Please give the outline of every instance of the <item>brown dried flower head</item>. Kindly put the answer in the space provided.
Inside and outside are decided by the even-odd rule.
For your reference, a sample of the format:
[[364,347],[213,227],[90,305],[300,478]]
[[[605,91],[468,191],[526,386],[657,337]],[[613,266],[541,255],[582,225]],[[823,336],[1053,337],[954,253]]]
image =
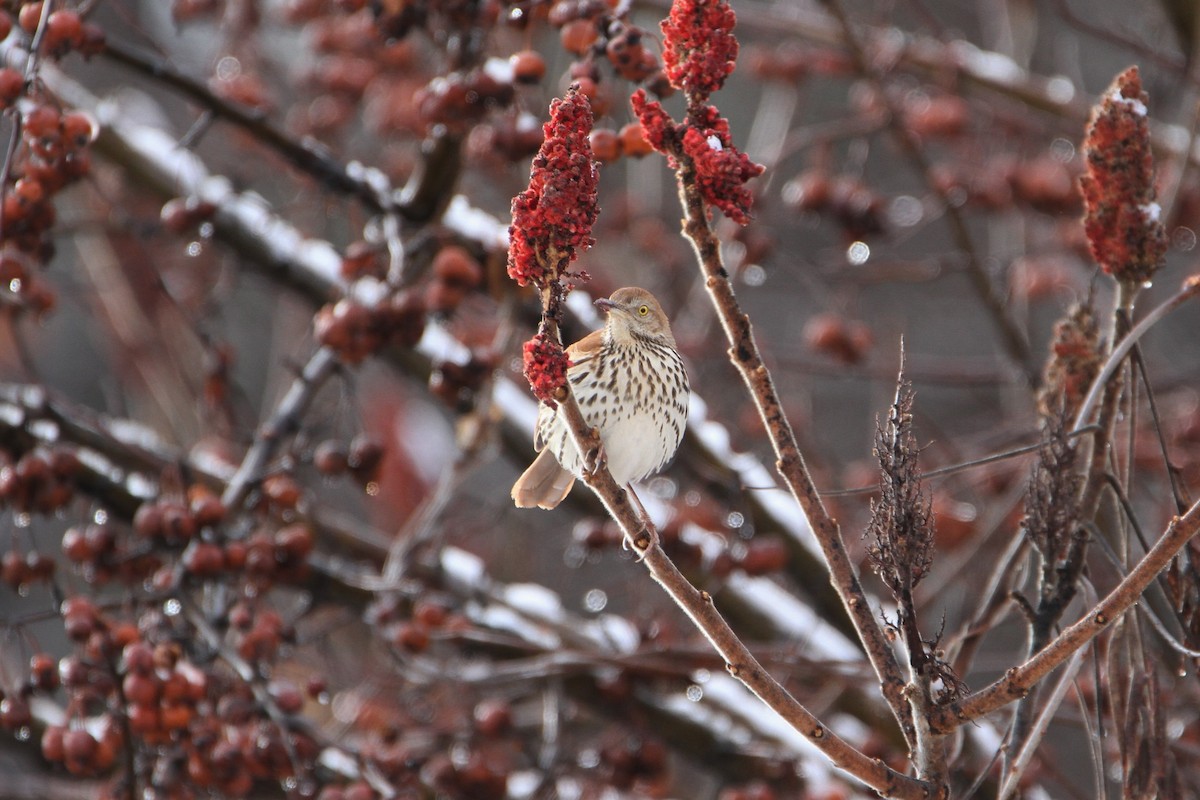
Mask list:
[[1039,413],[1044,420],[1062,414],[1073,418],[1086,396],[1103,360],[1099,343],[1099,326],[1090,304],[1081,304],[1072,309],[1055,325],[1050,357],[1046,366],[1042,388],[1038,397]]

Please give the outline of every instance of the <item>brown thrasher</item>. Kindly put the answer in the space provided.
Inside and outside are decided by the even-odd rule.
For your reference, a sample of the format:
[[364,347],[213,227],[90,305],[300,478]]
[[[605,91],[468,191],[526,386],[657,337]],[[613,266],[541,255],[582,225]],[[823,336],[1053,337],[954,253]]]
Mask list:
[[[653,295],[645,289],[627,286],[594,303],[608,314],[606,326],[566,348],[571,364],[566,375],[586,423],[599,432],[602,455],[614,480],[622,486],[656,473],[673,457],[683,437],[689,398],[688,379],[665,313]],[[517,507],[553,509],[566,497],[585,465],[560,413],[544,403],[540,406],[535,435],[535,448],[541,452],[513,486],[511,495]]]

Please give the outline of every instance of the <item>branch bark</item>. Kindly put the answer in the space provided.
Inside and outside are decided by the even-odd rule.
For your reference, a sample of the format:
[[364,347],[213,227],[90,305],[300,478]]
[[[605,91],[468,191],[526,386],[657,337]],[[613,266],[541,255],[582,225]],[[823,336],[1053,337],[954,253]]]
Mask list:
[[694,168],[684,154],[676,153],[679,193],[685,214],[684,235],[694,246],[707,290],[730,344],[729,357],[741,374],[768,433],[777,459],[776,468],[808,520],[829,568],[832,583],[839,595],[880,681],[883,694],[910,745],[915,737],[904,693],[905,682],[895,655],[878,623],[845,548],[839,525],[826,510],[797,445],[794,433],[781,405],[770,374],[758,351],[749,317],[741,311],[721,255],[719,241],[710,226],[707,209],[696,184]]

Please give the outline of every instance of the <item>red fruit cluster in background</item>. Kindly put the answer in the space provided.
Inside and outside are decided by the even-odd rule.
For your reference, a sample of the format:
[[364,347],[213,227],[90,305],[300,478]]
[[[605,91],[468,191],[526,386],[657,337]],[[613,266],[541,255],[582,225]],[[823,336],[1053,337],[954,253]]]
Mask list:
[[589,136],[594,156],[600,163],[609,163],[617,160],[623,156],[641,158],[653,152],[653,148],[645,137],[641,123],[636,121],[627,124],[617,131],[605,128],[595,128]]
[[424,329],[425,307],[419,296],[410,291],[402,291],[377,304],[370,304],[346,298],[325,306],[318,311],[314,319],[314,333],[319,343],[336,351],[341,360],[350,364],[358,364],[390,342],[411,347],[419,338]]
[[[51,232],[57,217],[53,201],[56,195],[90,171],[90,146],[96,133],[94,122],[81,112],[63,112],[37,88],[27,84],[25,75],[13,66],[0,68],[0,109],[20,108],[20,139],[0,193],[0,291],[11,296],[4,310],[9,313],[27,309],[38,315],[55,307],[56,295],[35,271],[54,256]],[[104,34],[96,25],[83,21],[75,10],[43,6],[43,2],[26,2],[19,9],[15,26],[9,11],[0,11],[0,38],[41,36],[38,57],[60,58],[74,52],[89,58],[104,48]]]
[[[484,279],[483,267],[470,251],[455,243],[440,248],[433,257],[428,278],[419,284],[394,293],[375,303],[345,297],[320,309],[314,317],[315,336],[320,343],[335,350],[345,363],[357,364],[387,345],[413,347],[421,340],[429,314],[445,316],[454,313],[471,292],[479,288]],[[387,269],[383,254],[365,242],[354,242],[347,249],[340,264],[342,277],[351,281],[367,278],[381,280],[385,278]]]
[[799,45],[793,41],[785,41],[772,48],[760,45],[750,45],[746,50],[744,61],[752,74],[759,79],[779,82],[794,86],[810,75],[827,77],[844,76],[853,72],[854,66],[853,61],[845,52],[833,49]]
[[625,11],[618,15],[614,13],[614,4],[598,0],[559,0],[550,7],[548,22],[560,30],[560,40],[564,50],[578,57],[570,66],[570,77],[580,83],[582,92],[588,96],[599,114],[607,107],[608,99],[602,90],[602,78],[596,63],[606,60],[619,78],[644,85],[660,97],[671,91],[657,56],[645,45],[651,40],[645,30],[631,23],[624,17]]
[[454,73],[436,78],[414,95],[414,101],[421,117],[428,129],[439,125],[445,126],[448,131],[461,134],[481,121],[492,111],[510,105],[514,96],[513,83],[502,82],[484,69],[476,69],[466,73]]
[[[75,643],[75,652],[58,659],[39,653],[30,660],[30,677],[14,698],[8,722],[23,722],[19,711],[31,696],[62,691],[67,697],[68,720],[47,726],[41,734],[42,756],[77,776],[97,776],[112,771],[124,749],[138,748],[157,757],[133,761],[139,780],[148,781],[152,772],[157,790],[179,792],[206,789],[232,797],[245,797],[258,782],[275,783],[295,775],[297,768],[311,770],[319,751],[316,741],[297,727],[284,729],[273,722],[249,686],[236,680],[215,661],[200,663],[189,660],[172,637],[173,625],[161,614],[147,611],[136,625],[99,606],[84,596],[67,599],[60,608],[68,634]],[[234,629],[261,630],[278,640],[290,635],[274,613],[240,604],[229,616]],[[266,693],[280,715],[293,715],[303,709],[303,695],[288,681],[272,680]]]
[[[40,55],[58,59],[74,51],[88,58],[102,51],[105,41],[103,30],[94,24],[83,20],[77,11],[61,7],[46,9],[44,1],[24,2],[19,9],[17,21],[21,30],[29,36],[36,35],[44,22]],[[11,18],[6,15],[6,19],[0,26],[0,34],[6,35],[11,27]]]

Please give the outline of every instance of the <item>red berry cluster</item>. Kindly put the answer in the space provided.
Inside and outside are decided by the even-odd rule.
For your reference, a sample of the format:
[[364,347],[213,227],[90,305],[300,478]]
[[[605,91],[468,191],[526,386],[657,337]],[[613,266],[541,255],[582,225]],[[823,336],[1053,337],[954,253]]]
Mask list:
[[[440,248],[432,260],[429,279],[422,288],[412,288],[401,291],[374,305],[347,298],[323,307],[315,317],[315,335],[321,343],[336,350],[343,361],[355,365],[388,344],[406,347],[414,347],[423,335],[428,314],[448,315],[454,313],[469,294],[480,286],[484,278],[483,268],[473,254],[463,247],[451,244]],[[385,266],[379,253],[367,243],[359,242],[348,247],[342,261],[341,274],[349,280],[365,277],[384,278]]]
[[644,91],[640,89],[631,97],[633,108],[639,119],[646,139],[658,151],[668,156],[669,163],[676,169],[686,163],[694,173],[694,181],[706,202],[718,208],[731,219],[743,225],[748,223],[753,196],[745,187],[745,183],[763,173],[764,167],[755,163],[733,146],[729,125],[716,108],[708,104],[690,105],[687,121],[677,125],[656,101],[649,101]]
[[88,584],[99,586],[116,580],[126,585],[139,585],[163,564],[161,558],[146,548],[143,543],[126,536],[120,536],[116,526],[105,522],[94,522],[86,525],[76,525],[67,529],[62,536],[61,547],[66,558],[79,569],[82,576]]
[[[0,239],[0,290],[7,290],[14,295],[19,306],[42,314],[55,304],[55,294],[32,273],[33,265],[48,261],[54,252],[50,237],[56,217],[53,199],[56,194],[88,173],[90,166],[89,148],[95,132],[92,121],[82,113],[62,113],[49,102],[30,106],[22,112],[21,145],[17,152],[8,182],[3,188],[3,233]],[[11,98],[10,87],[22,78],[7,68],[0,71],[0,94]]]
[[956,203],[964,203],[986,211],[1005,211],[1020,203],[1040,212],[1056,216],[1079,213],[1081,197],[1072,165],[1048,154],[1026,159],[1017,159],[1010,156],[998,156],[985,161],[983,165],[964,163],[955,165],[941,164],[932,168],[932,177],[938,189]]
[[847,240],[857,241],[885,231],[884,214],[885,199],[860,179],[850,176],[830,176],[824,168],[814,168],[805,171],[787,183],[783,190],[783,200],[791,207],[801,212],[813,213],[830,217],[838,224]]
[[250,796],[257,783],[266,786],[296,779],[298,771],[302,777],[310,776],[321,748],[309,734],[295,728],[281,729],[273,723],[260,717],[253,711],[259,704],[249,696],[231,700],[236,695],[227,695],[217,707],[218,719],[223,712],[239,721],[223,724],[207,718],[193,727],[191,747],[185,747],[183,757],[174,762],[179,768],[180,789],[195,787],[222,796],[237,798]]
[[512,107],[504,112],[492,115],[486,124],[479,125],[472,130],[467,147],[468,153],[473,162],[487,166],[496,164],[505,171],[510,165],[524,161],[537,152],[544,139],[541,123],[532,115]]
[[[76,10],[59,8],[51,11],[45,20],[40,53],[53,58],[60,58],[72,52],[78,52],[86,58],[102,52],[105,44],[105,37],[102,28],[92,23],[83,21]],[[33,36],[38,32],[47,9],[41,0],[21,4],[18,13],[18,25],[28,36]],[[11,26],[11,19],[5,15],[5,21],[0,26],[0,32],[6,36]]]
[[252,664],[266,665],[273,661],[283,645],[294,641],[295,633],[291,626],[285,623],[281,615],[276,611],[250,600],[237,602],[229,611],[228,620],[232,641],[239,655]]
[[384,447],[376,437],[360,433],[352,439],[348,448],[336,439],[327,439],[317,444],[312,453],[312,463],[321,474],[329,476],[337,476],[349,472],[358,483],[365,485],[378,479],[384,456]]
[[743,225],[748,223],[753,197],[745,187],[746,182],[762,173],[764,169],[734,147],[728,123],[708,101],[710,94],[720,88],[733,69],[739,46],[732,33],[736,17],[725,0],[674,0],[668,19],[662,22],[666,74],[672,85],[685,92],[687,99],[687,117],[685,122],[676,124],[657,101],[650,101],[641,88],[631,98],[633,109],[641,124],[644,137],[657,150],[665,155],[682,180],[696,187],[707,204],[719,208],[727,217]]
[[422,135],[431,122],[422,118],[413,95],[429,81],[429,74],[424,68],[435,61],[423,57],[418,43],[411,41],[389,41],[369,12],[348,13],[325,2],[292,2],[284,9],[287,21],[306,24],[306,36],[314,52],[315,67],[302,78],[302,87],[314,93],[311,101],[294,104],[288,115],[288,127],[298,135],[320,135],[327,140],[360,118],[378,135],[392,138],[399,134]]
[[22,455],[14,462],[7,452],[0,450],[0,507],[7,507],[21,513],[31,513],[50,514],[64,507],[74,496],[74,481],[80,469],[79,458],[73,450],[65,447],[46,448],[38,447]]
[[450,626],[459,628],[463,623],[462,619],[451,613],[444,603],[425,599],[419,599],[411,602],[393,594],[384,594],[377,597],[367,608],[364,616],[367,623],[377,630],[379,637],[405,652],[414,653],[424,652],[430,645],[432,633]]
[[560,29],[560,40],[564,49],[579,58],[570,67],[570,77],[579,83],[580,89],[592,102],[597,114],[605,113],[608,101],[602,89],[603,84],[598,64],[601,60],[608,62],[616,74],[623,79],[644,85],[658,96],[665,96],[673,91],[655,54],[645,46],[650,37],[645,30],[629,22],[624,11],[614,12],[613,4],[600,0],[557,0],[549,10],[548,23]]
[[[112,769],[122,751],[133,748],[135,776],[123,776],[174,797],[191,797],[196,790],[217,792],[227,797],[246,797],[258,781],[274,783],[302,772],[310,774],[319,748],[308,734],[273,723],[251,688],[210,662],[206,667],[188,659],[172,637],[183,632],[154,612],[143,613],[138,625],[119,620],[86,598],[73,596],[61,606],[68,636],[77,643],[77,652],[57,660],[40,653],[32,658],[29,681],[20,692],[21,701],[35,693],[49,694],[60,688],[67,696],[68,722],[47,726],[41,738],[42,752],[49,762],[61,764],[74,775],[101,775]],[[269,701],[282,716],[298,713],[304,704],[300,691],[291,682],[274,680],[268,684]],[[273,612],[262,611],[259,627],[277,640],[287,634],[282,623],[270,626]],[[19,702],[12,719],[21,721]],[[253,614],[243,606],[240,611],[248,618]],[[236,606],[230,621],[240,612]]]
[[637,783],[652,784],[666,777],[669,766],[667,749],[659,740],[651,738],[622,737],[603,745],[600,750],[600,764],[612,786],[620,791],[630,791]]
[[1147,106],[1148,98],[1142,87],[1137,67],[1131,67],[1117,77],[1099,105],[1094,108],[1083,145],[1087,172],[1080,182],[1087,211],[1084,223],[1093,256],[1105,271],[1119,280],[1139,284],[1149,280],[1163,264],[1167,247],[1166,233],[1156,195]]
[[598,174],[592,155],[589,137],[593,122],[592,110],[586,97],[573,86],[564,97],[551,102],[549,121],[544,126],[545,139],[532,165],[529,187],[513,199],[508,274],[522,286],[532,283],[545,288],[560,278],[582,250],[586,250],[594,243],[591,232],[599,212],[597,196]]
[[54,559],[47,554],[32,550],[24,554],[14,546],[0,557],[0,580],[16,592],[32,584],[48,582],[53,578],[56,567]]
[[588,99],[597,118],[607,115],[612,106],[613,98],[610,85],[604,78],[602,66],[606,61],[618,77],[641,85],[658,97],[670,96],[675,90],[666,77],[658,58],[646,44],[653,39],[648,32],[628,20],[628,6],[605,0],[560,0],[551,5],[547,21],[560,29],[560,39],[564,49],[578,57],[569,67],[568,78]]
[[749,223],[749,210],[753,200],[752,195],[743,185],[764,172],[764,168],[733,147],[727,121],[716,115],[713,108],[714,117],[710,120],[715,127],[688,126],[682,133],[680,144],[683,153],[687,155],[695,169],[697,185],[707,202],[721,209],[729,218],[742,225]]
[[443,126],[450,132],[462,134],[481,121],[492,111],[506,107],[512,103],[515,93],[512,83],[501,81],[485,69],[475,69],[465,73],[455,72],[445,76],[438,76],[425,87],[417,92],[414,98],[420,116],[428,127]]
[[483,283],[484,275],[482,266],[473,254],[463,247],[453,244],[441,248],[434,257],[432,264],[432,279],[426,287],[424,295],[425,302],[430,312],[445,315],[453,313],[471,291],[475,290]]
[[1035,210],[1051,215],[1078,214],[1082,200],[1079,184],[1076,179],[1077,164],[1066,163],[1047,154],[1014,163],[1007,160],[1001,160],[997,165],[998,174],[1008,180],[1014,200],[1026,204]]
[[531,387],[535,396],[542,402],[554,407],[555,401],[565,397],[564,391],[567,383],[567,372],[570,362],[560,343],[549,336],[543,331],[538,333],[523,345],[523,372]]
[[448,407],[461,414],[471,411],[475,406],[478,392],[496,368],[496,355],[489,350],[474,350],[466,362],[439,361],[435,364],[429,380],[429,391]]
[[436,753],[426,764],[422,772],[428,783],[439,792],[451,797],[471,798],[475,800],[503,800],[507,797],[508,769],[503,758],[490,758],[479,750],[471,750],[464,762],[458,763],[447,753]]
[[246,542],[245,572],[248,580],[266,589],[276,582],[299,583],[309,575],[308,559],[314,547],[314,534],[307,524],[297,523],[274,530],[267,529],[256,531]]
[[[508,737],[514,733],[514,715],[507,699],[488,698],[475,703],[474,708],[464,704],[453,712],[460,717],[457,733],[435,737],[425,734],[409,737],[406,722],[413,717],[411,713],[365,702],[360,707],[355,719],[358,730],[367,734],[359,746],[360,757],[397,789],[411,787],[422,792],[432,789],[451,798],[503,798],[515,753]],[[412,597],[391,593],[378,595],[366,610],[365,621],[377,630],[377,637],[392,644],[401,660],[426,651],[439,631],[449,634],[461,630],[467,624],[464,618],[453,612],[439,599],[428,595]],[[367,787],[360,782],[328,788],[321,798],[373,797]]]
[[219,523],[223,514],[223,506],[219,510],[219,516],[212,520],[202,520],[183,499],[164,498],[158,500],[144,503],[137,509],[133,518],[133,530],[138,536],[157,544],[172,547],[182,547],[188,544],[203,526]]
[[752,45],[747,49],[745,60],[751,73],[760,80],[781,82],[793,86],[797,85],[807,76],[838,77],[852,74],[855,65],[848,54],[841,50],[797,46],[793,40],[788,40],[772,48]]
[[653,152],[653,148],[646,139],[640,122],[633,122],[623,126],[618,132],[605,128],[597,128],[592,131],[589,137],[594,156],[600,163],[610,163],[623,156],[641,158]]
[[[723,520],[728,510],[718,515],[716,507],[701,509],[678,506],[676,517],[659,528],[660,543],[666,553],[679,565],[693,569],[704,566],[708,575],[720,579],[737,570],[754,577],[778,573],[787,567],[790,556],[785,543],[777,537],[761,537],[723,549],[713,557],[707,558],[704,545],[683,535],[684,526],[689,522],[714,532],[725,529]],[[608,521],[584,520],[576,527],[575,536],[579,543],[593,551],[613,549],[623,545],[624,535],[618,526]]]
[[[314,93],[311,102],[296,105],[288,116],[289,128],[300,135],[321,134],[325,139],[359,120],[388,141],[384,159],[372,154],[399,177],[411,170],[413,155],[407,144],[434,131],[462,136],[491,119],[496,139],[518,145],[526,139],[511,121],[517,117],[495,113],[511,107],[515,95],[514,80],[490,65],[484,66],[476,47],[483,31],[498,22],[499,3],[453,2],[416,2],[400,4],[310,0],[291,0],[283,9],[286,21],[306,25],[306,35],[319,58],[314,68],[302,77],[303,86]],[[439,56],[452,51],[460,55],[451,61],[452,71],[438,74]],[[418,29],[428,36],[410,36]]]
[[173,733],[186,730],[195,717],[197,705],[206,699],[208,683],[205,673],[189,662],[181,658],[178,648],[165,644],[154,646],[140,639],[123,646],[119,669],[122,679],[122,695],[126,705],[126,715],[131,733],[150,743],[169,740]]
[[727,77],[734,71],[739,45],[733,34],[736,16],[726,0],[674,0],[667,19],[661,23],[664,40],[663,58],[670,83],[687,94],[689,105],[704,103],[711,94],[722,87]]

